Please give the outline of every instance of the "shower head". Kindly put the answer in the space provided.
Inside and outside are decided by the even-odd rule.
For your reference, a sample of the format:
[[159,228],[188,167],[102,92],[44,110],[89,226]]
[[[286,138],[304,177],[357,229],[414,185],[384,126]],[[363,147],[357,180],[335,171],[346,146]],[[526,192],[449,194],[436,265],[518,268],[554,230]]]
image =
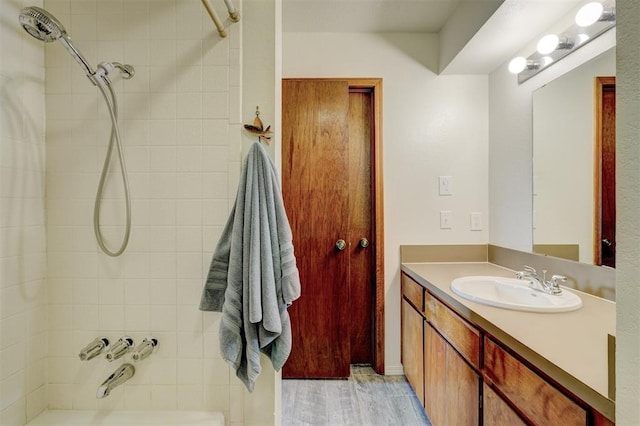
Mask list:
[[120,69],[122,77],[127,79],[133,77],[134,71],[133,66],[107,62],[99,63],[97,72],[93,69],[87,60],[74,45],[64,26],[51,14],[44,9],[34,6],[30,6],[22,9],[19,15],[19,21],[23,28],[33,37],[44,42],[48,43],[59,40],[75,60],[82,67],[90,81],[95,85],[110,84],[107,76],[109,72],[116,68]]
[[19,21],[23,28],[32,36],[44,42],[52,42],[67,34],[63,25],[52,15],[42,8],[32,6],[23,8],[19,16]]
[[63,25],[51,14],[44,9],[34,6],[23,8],[19,15],[19,21],[23,28],[32,36],[37,39],[47,43],[59,40],[77,62],[84,70],[89,79],[96,85],[96,82],[93,76],[95,72],[89,63],[86,59],[73,44]]

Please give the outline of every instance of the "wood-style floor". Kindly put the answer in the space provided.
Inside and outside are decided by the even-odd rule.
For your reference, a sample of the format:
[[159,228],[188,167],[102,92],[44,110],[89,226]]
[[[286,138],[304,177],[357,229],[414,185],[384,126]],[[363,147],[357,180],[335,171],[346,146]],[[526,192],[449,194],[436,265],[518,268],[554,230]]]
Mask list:
[[287,379],[282,381],[282,426],[316,425],[321,426],[341,426],[345,425],[362,426],[404,425],[408,426],[431,425],[422,407],[404,376],[379,376],[370,367],[352,366],[349,380],[299,380]]

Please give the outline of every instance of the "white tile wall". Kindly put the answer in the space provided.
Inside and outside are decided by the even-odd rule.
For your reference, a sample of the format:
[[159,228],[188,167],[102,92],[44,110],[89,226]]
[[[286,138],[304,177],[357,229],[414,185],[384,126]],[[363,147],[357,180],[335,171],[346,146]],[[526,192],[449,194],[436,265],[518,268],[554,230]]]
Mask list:
[[[46,391],[47,375],[47,321],[46,258],[44,201],[45,143],[44,62],[44,46],[23,31],[18,22],[18,15],[22,6],[22,1],[9,0],[0,2],[0,277],[0,424],[10,426],[21,425],[41,412],[47,405]],[[37,5],[38,0],[29,3]]]
[[[131,187],[133,226],[128,250],[118,259],[100,253],[92,229],[93,202],[109,134],[108,114],[98,93],[59,43],[46,46],[47,166],[47,258],[49,265],[49,358],[43,366],[49,369],[48,407],[63,409],[118,408],[127,409],[214,409],[223,411],[229,423],[242,423],[242,395],[235,375],[220,358],[217,337],[219,314],[199,312],[198,305],[206,269],[236,193],[240,155],[240,122],[241,23],[228,27],[229,36],[221,40],[199,0],[45,0],[45,7],[64,23],[75,44],[93,64],[106,60],[133,64],[137,72],[132,80],[113,79],[118,96],[122,136]],[[121,363],[99,358],[81,363],[76,356],[80,348],[99,334],[114,340],[126,334],[138,342],[148,334],[159,339],[158,351],[136,366],[136,376],[100,401],[94,397],[98,385]],[[116,165],[106,187],[102,221],[111,247],[118,245],[122,234],[122,188]],[[227,15],[223,1],[212,2],[221,16]]]

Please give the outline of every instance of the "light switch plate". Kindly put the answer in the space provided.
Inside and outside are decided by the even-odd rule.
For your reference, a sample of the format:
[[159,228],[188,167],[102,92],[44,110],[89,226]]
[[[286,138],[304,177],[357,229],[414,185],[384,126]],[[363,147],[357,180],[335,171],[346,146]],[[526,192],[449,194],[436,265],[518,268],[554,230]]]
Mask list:
[[452,189],[452,176],[439,176],[439,195],[451,195],[453,194]]
[[453,225],[453,216],[452,211],[441,211],[440,214],[440,229],[452,229]]
[[470,229],[473,231],[478,231],[482,230],[482,213],[480,212],[471,212],[470,219]]

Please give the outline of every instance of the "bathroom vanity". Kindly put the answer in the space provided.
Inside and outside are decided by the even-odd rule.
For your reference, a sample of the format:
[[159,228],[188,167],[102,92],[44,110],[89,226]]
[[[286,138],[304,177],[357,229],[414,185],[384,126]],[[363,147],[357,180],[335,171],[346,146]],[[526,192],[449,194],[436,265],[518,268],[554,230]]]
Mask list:
[[406,263],[401,265],[402,309],[402,362],[406,376],[434,425],[462,424],[507,425],[539,424],[544,425],[614,425],[615,404],[609,397],[609,360],[607,345],[608,335],[615,335],[615,303],[579,291],[583,304],[579,310],[559,313],[522,312],[483,305],[460,297],[451,291],[450,285],[453,279],[473,275],[515,277],[515,271],[487,262]]

